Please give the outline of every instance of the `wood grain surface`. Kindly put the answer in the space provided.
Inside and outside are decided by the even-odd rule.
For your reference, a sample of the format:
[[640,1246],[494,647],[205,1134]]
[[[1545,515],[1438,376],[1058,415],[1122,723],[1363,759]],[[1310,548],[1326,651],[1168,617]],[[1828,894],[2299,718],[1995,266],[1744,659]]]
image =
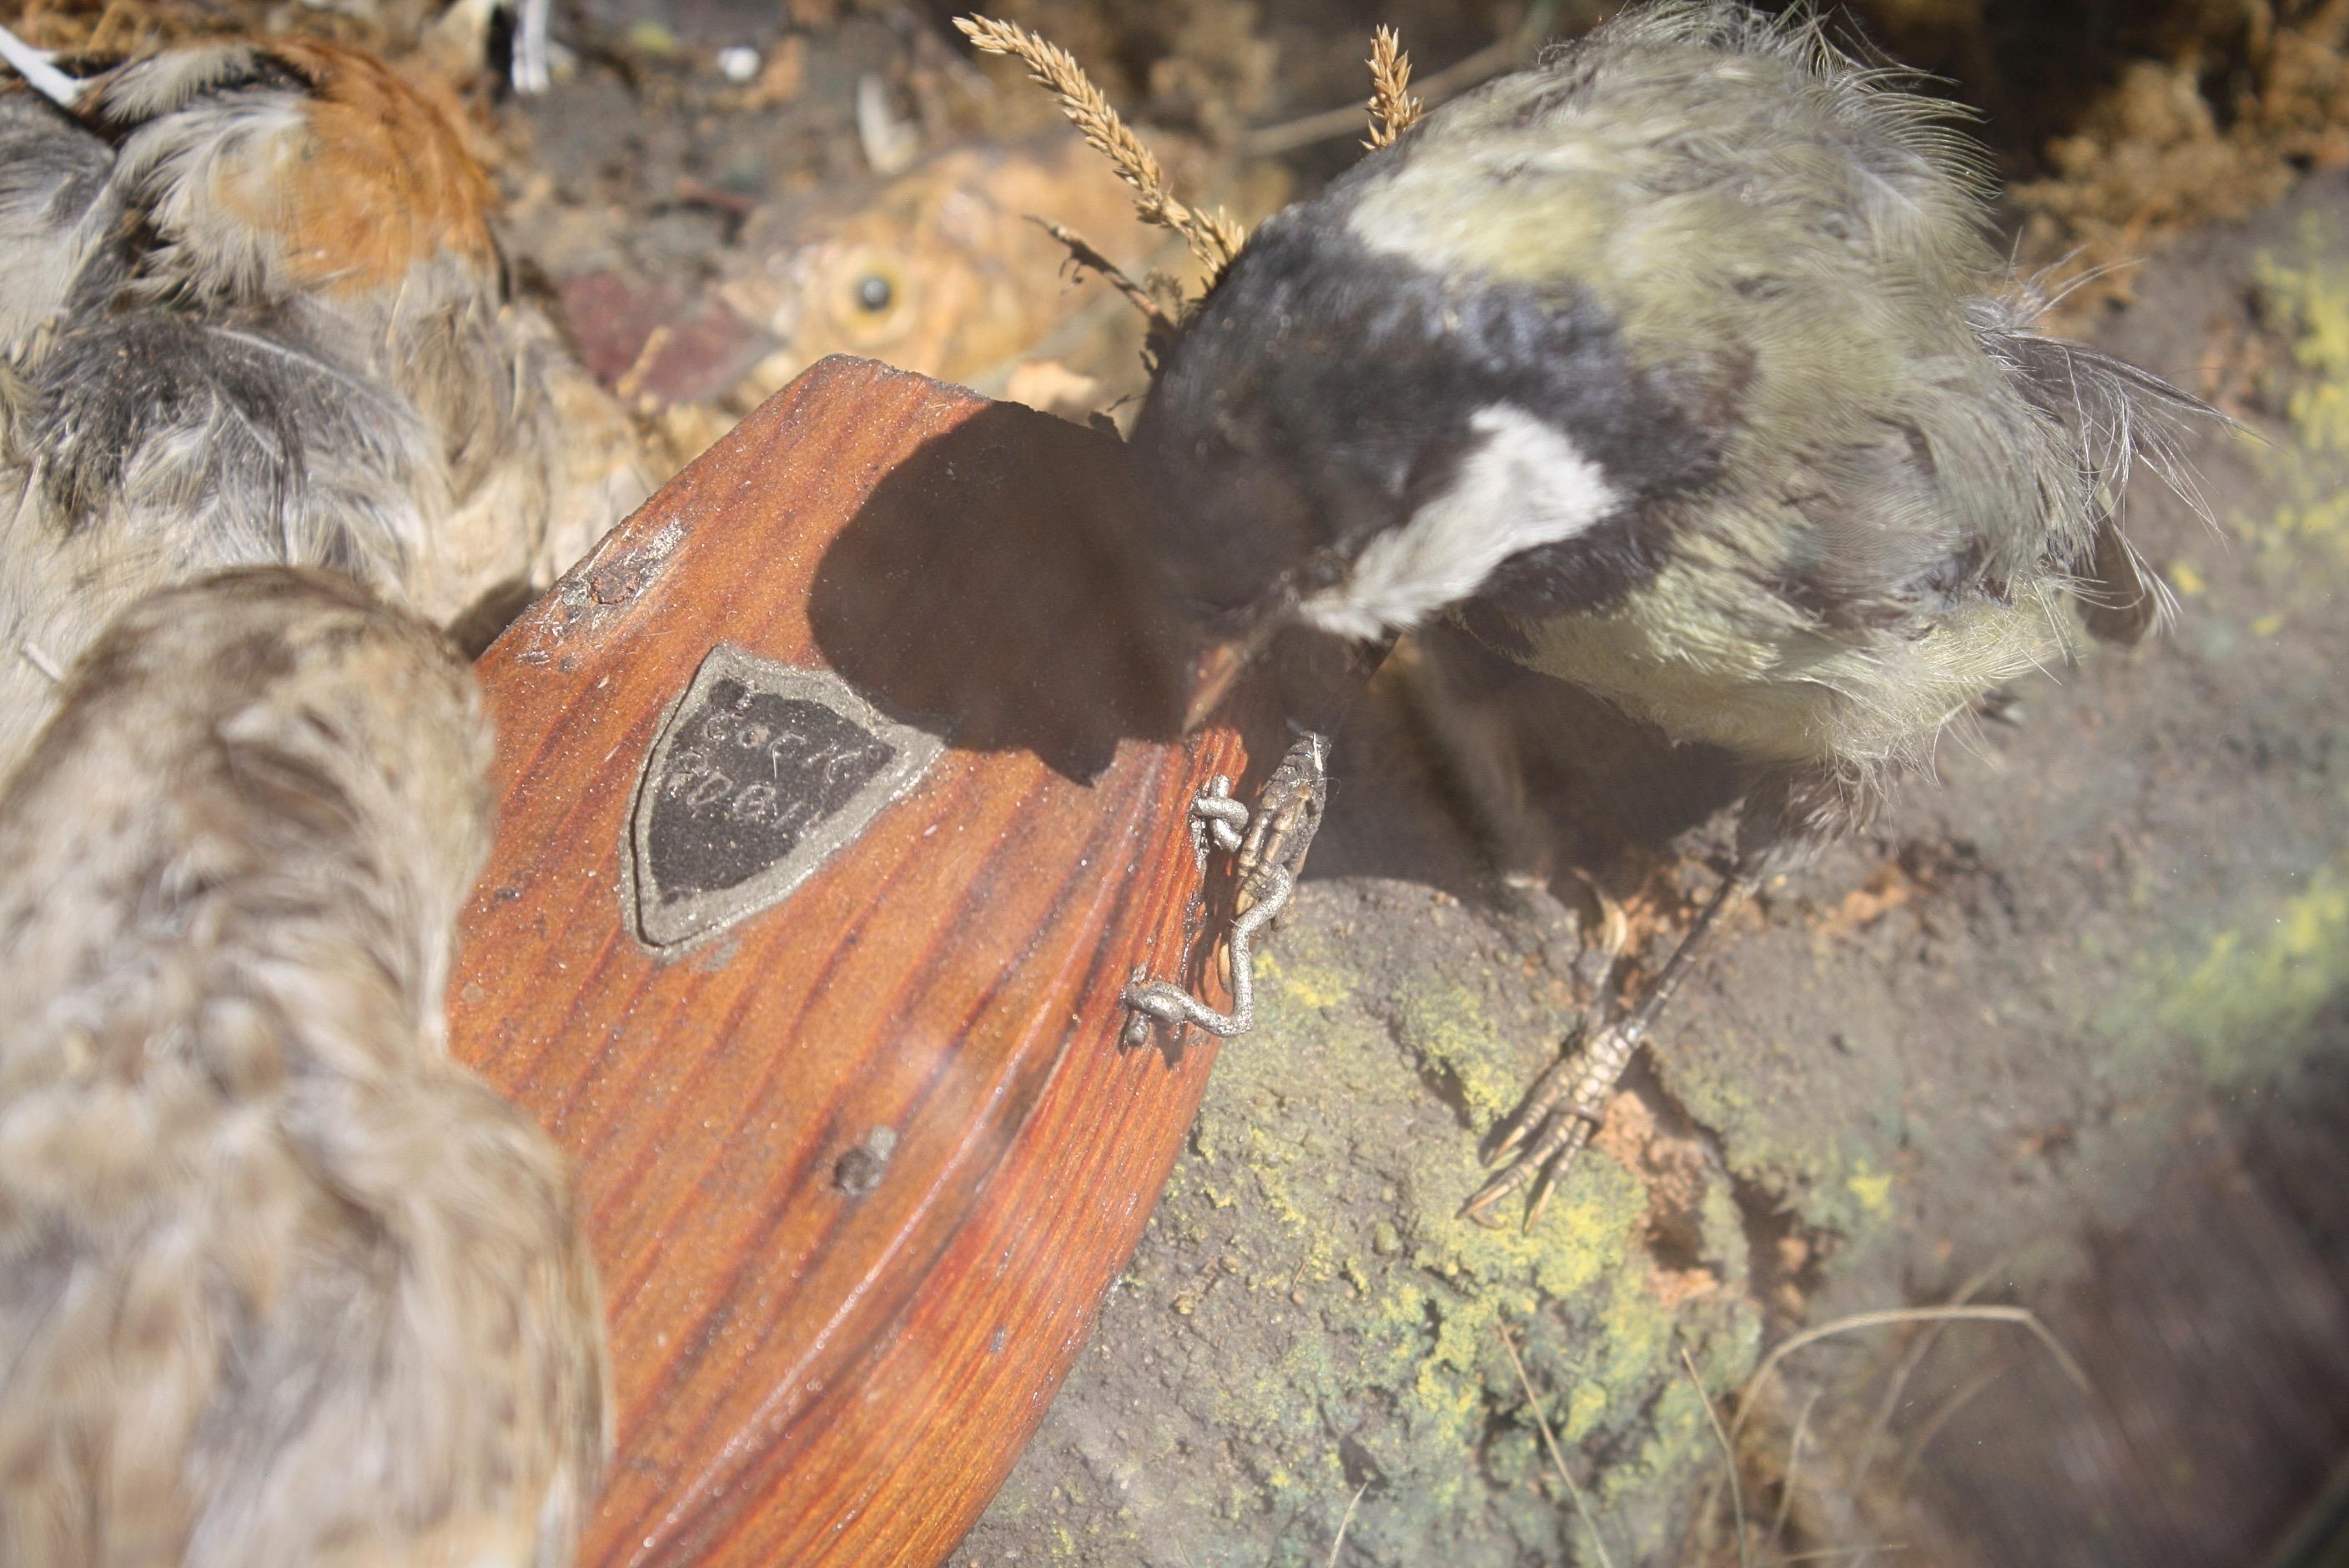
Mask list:
[[[834,358],[814,366],[674,480],[487,651],[479,666],[498,731],[499,840],[462,929],[451,1004],[454,1049],[549,1128],[575,1158],[608,1305],[620,1444],[580,1559],[584,1563],[923,1563],[943,1559],[992,1495],[1086,1339],[1103,1291],[1130,1255],[1194,1114],[1214,1052],[1205,1037],[1122,1050],[1120,992],[1134,966],[1201,975],[1197,875],[1185,835],[1186,803],[1213,772],[1241,773],[1247,747],[1230,727],[1180,738],[1181,663],[1116,548],[1133,490],[1116,440],[867,362]],[[777,906],[686,951],[645,946],[623,907],[630,800],[666,714],[719,642],[763,658],[837,673],[880,712],[947,741],[928,771]],[[1220,867],[1205,880],[1211,908],[1228,908]]]

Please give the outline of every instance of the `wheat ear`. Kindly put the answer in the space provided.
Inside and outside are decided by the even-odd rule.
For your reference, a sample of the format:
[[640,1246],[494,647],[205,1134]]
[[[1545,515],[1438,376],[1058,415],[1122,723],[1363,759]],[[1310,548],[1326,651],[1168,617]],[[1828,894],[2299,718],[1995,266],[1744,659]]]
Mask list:
[[1245,239],[1245,230],[1220,209],[1202,211],[1174,196],[1156,159],[1120,117],[1068,52],[1018,26],[983,16],[956,17],[955,26],[982,52],[1012,56],[1027,66],[1030,77],[1057,95],[1061,110],[1088,143],[1106,156],[1121,178],[1135,191],[1135,208],[1143,221],[1175,230],[1213,275],[1219,275],[1237,255]]

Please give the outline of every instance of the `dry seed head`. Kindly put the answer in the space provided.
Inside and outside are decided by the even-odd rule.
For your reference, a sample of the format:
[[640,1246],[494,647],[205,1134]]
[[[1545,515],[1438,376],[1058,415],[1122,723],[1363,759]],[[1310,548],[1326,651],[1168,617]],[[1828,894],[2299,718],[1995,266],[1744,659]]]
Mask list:
[[1408,94],[1412,67],[1408,55],[1401,46],[1396,30],[1381,26],[1374,31],[1371,53],[1368,61],[1374,88],[1368,104],[1371,121],[1370,131],[1364,146],[1372,151],[1389,145],[1421,119],[1424,111],[1423,101]]
[[1184,203],[1173,193],[1154,156],[1123,121],[1069,53],[1019,26],[982,16],[956,17],[955,25],[981,52],[1012,56],[1026,65],[1032,79],[1056,94],[1062,112],[1089,143],[1109,159],[1119,176],[1134,190],[1136,211],[1143,221],[1175,230],[1213,275],[1219,275],[1239,252],[1246,232],[1219,209],[1206,212]]

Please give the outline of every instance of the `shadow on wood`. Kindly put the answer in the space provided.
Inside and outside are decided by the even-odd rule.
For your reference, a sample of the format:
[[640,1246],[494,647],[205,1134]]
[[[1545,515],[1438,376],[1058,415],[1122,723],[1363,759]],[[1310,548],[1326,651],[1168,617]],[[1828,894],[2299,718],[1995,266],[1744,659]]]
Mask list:
[[[1158,609],[1119,542],[1135,502],[1123,447],[1083,432],[1045,440],[1030,409],[995,404],[929,440],[883,478],[823,559],[808,611],[817,647],[827,664],[905,722],[948,735],[956,746],[976,751],[1029,750],[1069,780],[1090,783],[1110,766],[1120,739],[1173,742],[1181,732],[1184,635]],[[942,528],[941,518],[959,513],[968,522]]]
[[[1121,992],[1132,969],[1204,974],[1186,804],[1213,772],[1241,773],[1245,748],[1227,727],[1178,740],[1172,645],[1139,608],[1114,547],[1129,482],[1114,440],[869,363],[834,358],[810,370],[672,482],[488,651],[480,666],[499,734],[500,840],[465,920],[452,995],[453,1048],[546,1124],[576,1158],[611,1321],[621,1443],[581,1558],[585,1563],[921,1563],[942,1559],[990,1497],[1087,1337],[1101,1295],[1129,1256],[1194,1114],[1214,1050],[1120,1050]],[[745,855],[744,887],[796,856],[816,863],[770,908],[745,898],[715,933],[648,947],[638,928],[662,868],[630,834],[641,775],[653,802],[687,798],[729,812],[709,852]],[[792,701],[830,709],[814,742],[792,727]],[[917,768],[896,748],[916,731],[946,740]],[[843,808],[885,765],[910,776]],[[758,669],[777,670],[778,695],[746,696]],[[810,778],[847,779],[820,799]]]

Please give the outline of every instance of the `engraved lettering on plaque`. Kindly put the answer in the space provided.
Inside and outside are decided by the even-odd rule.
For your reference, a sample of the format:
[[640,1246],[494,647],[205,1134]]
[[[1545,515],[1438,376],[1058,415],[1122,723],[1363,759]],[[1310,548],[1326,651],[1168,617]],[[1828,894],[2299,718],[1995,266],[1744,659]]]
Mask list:
[[713,648],[666,721],[638,783],[632,810],[622,892],[637,934],[648,946],[672,948],[708,937],[781,902],[835,851],[854,840],[891,801],[908,790],[942,748],[939,738],[882,716],[835,675],[757,659],[729,644]]

